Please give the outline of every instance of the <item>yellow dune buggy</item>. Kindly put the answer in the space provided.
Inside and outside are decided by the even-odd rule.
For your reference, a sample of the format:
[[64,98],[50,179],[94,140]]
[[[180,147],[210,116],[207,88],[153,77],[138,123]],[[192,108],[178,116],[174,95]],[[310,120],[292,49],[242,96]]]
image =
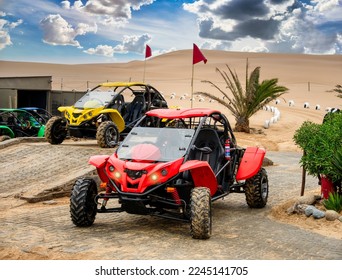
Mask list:
[[105,148],[110,148],[115,146],[132,128],[135,124],[147,111],[157,108],[168,108],[167,103],[160,92],[150,85],[137,82],[109,82],[103,83],[88,91],[72,106],[57,108],[64,116],[55,116],[50,119],[46,125],[45,136],[48,142],[52,144],[61,144],[67,136],[78,138],[96,138],[99,146]]

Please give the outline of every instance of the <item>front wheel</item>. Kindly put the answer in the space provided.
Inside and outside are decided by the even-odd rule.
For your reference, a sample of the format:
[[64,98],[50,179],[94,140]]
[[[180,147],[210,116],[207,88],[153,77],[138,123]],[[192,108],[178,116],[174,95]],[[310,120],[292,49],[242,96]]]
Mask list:
[[55,117],[50,118],[46,125],[45,130],[45,137],[47,141],[51,144],[60,144],[63,142],[67,135],[67,124],[66,120],[61,117],[57,116],[53,116]]
[[116,125],[111,121],[105,121],[100,124],[97,130],[96,137],[98,144],[101,148],[112,148],[116,146],[119,140],[119,132]]
[[95,202],[95,197],[97,194],[97,187],[96,182],[92,179],[87,179],[83,178],[77,180],[74,185],[71,193],[70,202],[70,209],[71,219],[73,223],[77,226],[82,227],[86,227],[90,226],[94,223],[97,212],[97,206]]
[[245,189],[246,201],[249,207],[254,208],[263,208],[267,203],[269,189],[267,173],[265,169],[261,168],[257,174],[251,178],[247,179],[246,182]]
[[206,239],[210,238],[212,229],[212,220],[211,203],[211,199],[210,190],[205,187],[197,187],[192,189],[191,193],[190,204],[190,232],[192,237],[196,239]]

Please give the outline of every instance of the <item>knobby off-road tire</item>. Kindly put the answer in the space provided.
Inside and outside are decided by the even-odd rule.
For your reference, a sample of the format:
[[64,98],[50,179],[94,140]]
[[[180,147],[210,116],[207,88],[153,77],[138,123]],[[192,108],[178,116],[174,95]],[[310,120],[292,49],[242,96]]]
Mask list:
[[65,139],[67,135],[67,130],[66,126],[67,124],[66,120],[61,117],[57,116],[55,116],[50,118],[46,125],[45,130],[45,137],[47,141],[51,144],[61,144]]
[[96,138],[99,146],[103,148],[112,148],[116,146],[119,140],[119,132],[116,125],[111,121],[106,121],[102,123],[101,123],[97,129]]
[[197,187],[192,189],[191,193],[190,204],[190,233],[193,238],[198,239],[206,239],[210,238],[212,229],[212,222],[211,203],[211,199],[210,190],[205,187]]
[[268,194],[269,190],[268,179],[266,170],[262,167],[257,174],[251,178],[247,179],[246,182],[245,189],[246,201],[249,207],[254,208],[263,208],[267,203]]
[[77,180],[74,185],[71,193],[70,202],[70,213],[72,222],[77,226],[82,227],[86,227],[90,226],[94,223],[97,212],[97,206],[94,199],[97,194],[97,189],[96,182],[92,179],[83,178]]

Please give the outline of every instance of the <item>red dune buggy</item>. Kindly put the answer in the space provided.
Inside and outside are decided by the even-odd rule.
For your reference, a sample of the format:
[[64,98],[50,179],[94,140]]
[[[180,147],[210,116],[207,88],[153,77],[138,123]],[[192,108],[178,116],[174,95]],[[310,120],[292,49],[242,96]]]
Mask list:
[[[190,233],[193,238],[206,239],[211,236],[212,226],[212,217],[211,206],[212,202],[231,193],[245,193],[247,204],[253,208],[261,208],[266,205],[268,196],[268,179],[266,171],[262,166],[265,150],[257,147],[250,147],[244,148],[238,147],[231,127],[226,117],[217,110],[195,108],[197,109],[158,109],[147,112],[126,137],[114,154],[110,156],[102,155],[93,156],[89,159],[89,163],[96,167],[101,184],[105,191],[98,193],[98,186],[95,179],[89,178],[78,179],[74,184],[70,200],[70,207],[71,219],[76,226],[89,226],[93,224],[97,213],[126,212],[131,214],[152,215],[190,222]],[[118,200],[116,205],[110,206],[110,199]]]

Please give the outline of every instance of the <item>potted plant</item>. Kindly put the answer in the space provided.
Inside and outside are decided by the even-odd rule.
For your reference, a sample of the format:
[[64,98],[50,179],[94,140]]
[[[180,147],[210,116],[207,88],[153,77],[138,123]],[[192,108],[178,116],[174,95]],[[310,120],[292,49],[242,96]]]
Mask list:
[[295,133],[293,138],[295,143],[303,150],[303,155],[300,161],[301,164],[309,174],[317,177],[321,180],[322,195],[324,198],[328,198],[329,194],[334,191],[334,182],[341,180],[341,172],[336,167],[334,163],[336,152],[341,149],[342,143],[342,113],[328,115],[330,116],[321,124],[317,124],[310,121],[305,121]]

